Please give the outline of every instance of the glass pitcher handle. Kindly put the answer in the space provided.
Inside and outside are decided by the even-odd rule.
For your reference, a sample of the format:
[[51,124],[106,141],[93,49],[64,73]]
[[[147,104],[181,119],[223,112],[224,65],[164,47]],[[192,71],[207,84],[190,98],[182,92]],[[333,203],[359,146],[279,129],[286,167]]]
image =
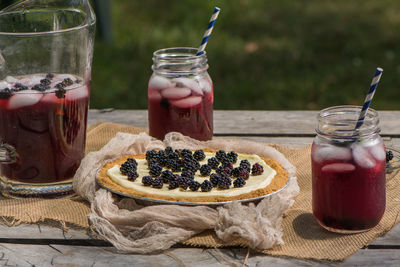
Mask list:
[[4,143],[0,143],[0,163],[3,164],[8,164],[15,163],[18,156],[18,155],[14,147],[8,144]]

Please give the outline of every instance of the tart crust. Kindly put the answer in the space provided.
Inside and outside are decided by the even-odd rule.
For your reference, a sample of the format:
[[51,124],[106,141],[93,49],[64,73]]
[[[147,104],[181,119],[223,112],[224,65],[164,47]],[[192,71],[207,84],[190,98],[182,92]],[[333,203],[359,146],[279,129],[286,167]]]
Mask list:
[[[275,177],[272,180],[269,185],[264,188],[259,189],[246,193],[235,196],[207,196],[207,192],[204,192],[204,196],[198,197],[180,197],[151,194],[130,188],[126,188],[115,182],[107,175],[107,170],[116,165],[120,165],[125,162],[127,158],[144,159],[146,154],[138,154],[136,155],[125,155],[113,161],[106,163],[99,171],[97,175],[98,182],[106,187],[118,192],[130,195],[134,197],[143,197],[151,199],[172,201],[177,202],[220,202],[249,199],[269,194],[281,189],[287,182],[289,178],[289,173],[283,168],[281,164],[274,160],[269,158],[259,157],[268,165],[276,171]],[[207,149],[202,149],[206,152],[215,152],[215,150]],[[239,153],[243,156],[247,154]]]

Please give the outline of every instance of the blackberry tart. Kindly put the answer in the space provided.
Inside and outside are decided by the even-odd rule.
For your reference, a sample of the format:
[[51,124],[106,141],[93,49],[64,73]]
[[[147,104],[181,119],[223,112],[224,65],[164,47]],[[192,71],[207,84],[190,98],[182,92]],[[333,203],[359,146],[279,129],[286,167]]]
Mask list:
[[135,197],[176,202],[190,202],[194,203],[211,202],[220,202],[249,199],[273,193],[285,186],[289,178],[289,173],[275,160],[254,155],[243,154],[232,151],[216,151],[209,149],[191,151],[186,149],[178,151],[168,147],[164,150],[158,151],[153,150],[143,154],[123,156],[106,164],[99,170],[97,179],[100,184],[111,190]]

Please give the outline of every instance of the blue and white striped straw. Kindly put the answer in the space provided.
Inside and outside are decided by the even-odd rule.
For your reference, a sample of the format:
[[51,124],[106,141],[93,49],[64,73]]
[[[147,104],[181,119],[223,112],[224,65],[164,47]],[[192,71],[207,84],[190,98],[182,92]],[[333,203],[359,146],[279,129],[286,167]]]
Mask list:
[[360,128],[363,125],[364,121],[366,115],[371,102],[379,82],[382,75],[383,69],[378,67],[374,76],[371,83],[370,88],[366,97],[363,104],[362,109],[359,116],[358,121],[355,128],[356,130]]
[[199,47],[196,55],[201,55],[203,54],[209,38],[211,34],[215,23],[220,11],[220,8],[216,7],[215,7],[209,22],[207,29],[204,34],[202,39],[201,44]]

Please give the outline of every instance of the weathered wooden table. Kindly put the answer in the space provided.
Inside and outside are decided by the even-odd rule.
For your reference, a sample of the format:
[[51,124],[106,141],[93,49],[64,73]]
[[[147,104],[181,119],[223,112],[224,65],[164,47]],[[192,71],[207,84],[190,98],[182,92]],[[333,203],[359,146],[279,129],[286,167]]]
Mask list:
[[[118,254],[112,246],[105,241],[93,239],[86,231],[72,229],[65,233],[61,229],[44,224],[12,226],[0,225],[0,266],[118,266],[222,266],[242,266],[247,253],[247,249],[236,248],[208,249],[177,246],[165,253],[153,255],[136,255]],[[214,111],[214,131],[216,137],[231,137],[271,143],[278,143],[296,146],[303,146],[311,143],[313,138],[317,112],[313,111]],[[343,266],[389,265],[400,266],[400,225],[396,225],[389,233],[380,237],[339,265]],[[99,121],[120,123],[147,128],[147,112],[143,110],[89,110],[89,125]],[[387,145],[400,147],[400,111],[386,111],[380,113],[382,131],[381,133]],[[273,257],[251,252],[245,266],[290,265],[338,265],[293,259]]]

